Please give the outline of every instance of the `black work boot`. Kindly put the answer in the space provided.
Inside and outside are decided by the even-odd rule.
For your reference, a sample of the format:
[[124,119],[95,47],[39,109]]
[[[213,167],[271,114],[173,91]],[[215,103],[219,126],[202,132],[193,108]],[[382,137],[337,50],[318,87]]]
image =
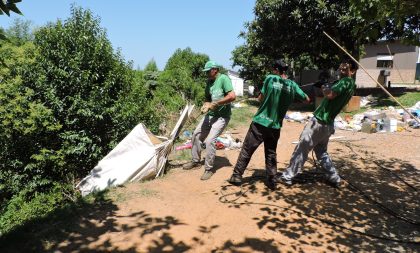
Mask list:
[[271,190],[273,191],[276,190],[277,184],[275,177],[276,176],[269,175],[267,178],[266,182],[266,186]]
[[242,183],[242,176],[237,174],[232,174],[232,175],[228,180],[229,183],[236,186],[240,186]]

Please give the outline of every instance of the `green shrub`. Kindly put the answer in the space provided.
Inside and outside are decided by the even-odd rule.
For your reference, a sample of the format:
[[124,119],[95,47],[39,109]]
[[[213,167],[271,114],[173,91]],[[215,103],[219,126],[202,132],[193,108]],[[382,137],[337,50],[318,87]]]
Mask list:
[[65,198],[62,192],[68,191],[70,187],[65,187],[55,184],[47,193],[36,193],[32,198],[28,199],[24,191],[21,191],[18,195],[14,196],[4,208],[4,212],[0,217],[0,236],[9,232],[16,227],[21,226],[30,221],[38,219],[46,216],[56,209],[63,205]]

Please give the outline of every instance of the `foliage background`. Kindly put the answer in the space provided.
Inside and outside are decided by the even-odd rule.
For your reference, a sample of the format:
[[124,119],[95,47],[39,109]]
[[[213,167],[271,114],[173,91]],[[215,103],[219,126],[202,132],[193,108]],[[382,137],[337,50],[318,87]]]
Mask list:
[[391,40],[399,39],[404,43],[415,45],[420,45],[420,8],[416,7],[419,1],[411,0],[398,1],[394,0],[365,0],[361,1],[333,0],[303,0],[299,1],[277,0],[257,0],[254,11],[256,17],[245,25],[245,30],[239,35],[245,40],[245,44],[237,47],[233,52],[233,64],[242,67],[240,73],[243,78],[259,83],[264,75],[269,72],[271,63],[274,59],[283,58],[293,66],[295,71],[298,72],[303,69],[326,69],[335,68],[344,55],[323,33],[325,31],[357,59],[363,54],[363,45],[370,44],[382,39]]
[[201,103],[204,92],[204,74],[200,69],[209,58],[205,55],[194,53],[190,48],[178,49],[169,60],[163,71],[158,70],[155,62],[151,61],[143,70],[133,70],[131,63],[124,60],[119,51],[114,51],[105,31],[100,25],[100,18],[94,16],[90,11],[77,7],[72,7],[70,19],[60,20],[40,28],[33,33],[30,30],[30,24],[18,21],[5,33],[9,39],[1,41],[0,58],[3,63],[0,73],[0,129],[0,176],[0,235],[9,231],[35,217],[43,216],[69,201],[74,201],[79,197],[73,186],[92,169],[101,158],[107,154],[136,124],[142,122],[155,133],[166,130],[160,128],[161,124],[174,117],[187,102]]

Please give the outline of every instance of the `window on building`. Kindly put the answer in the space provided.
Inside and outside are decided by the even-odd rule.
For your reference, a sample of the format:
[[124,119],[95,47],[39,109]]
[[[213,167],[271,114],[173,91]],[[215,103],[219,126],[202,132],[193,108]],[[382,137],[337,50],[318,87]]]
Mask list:
[[377,57],[377,67],[380,68],[393,68],[393,55],[378,54]]

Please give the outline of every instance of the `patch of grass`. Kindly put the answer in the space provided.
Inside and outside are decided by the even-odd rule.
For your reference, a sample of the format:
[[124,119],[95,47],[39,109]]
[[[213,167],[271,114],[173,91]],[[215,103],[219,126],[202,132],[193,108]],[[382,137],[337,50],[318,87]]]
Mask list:
[[190,161],[192,158],[191,149],[186,149],[182,150],[175,150],[173,153],[173,154],[176,158],[176,160],[181,160]]
[[[145,198],[156,197],[154,198],[159,197],[158,192],[158,191],[153,190],[146,187],[142,184],[147,181],[144,181],[140,182],[134,182],[125,184],[121,186],[115,187],[112,188],[107,191],[106,196],[108,198],[114,202],[116,203],[120,203],[125,202],[129,200],[134,199],[141,197],[147,197]],[[134,188],[128,186],[134,185],[135,184],[138,186]]]
[[227,130],[229,130],[237,128],[241,126],[248,125],[251,123],[251,120],[258,108],[256,105],[249,105],[249,106],[237,108],[233,108],[232,110],[232,114],[231,118],[227,127]]
[[[379,96],[375,96],[377,102],[372,105],[367,107],[361,108],[358,110],[346,113],[344,112],[340,113],[340,116],[345,117],[345,115],[348,115],[353,116],[357,114],[360,114],[373,109],[385,109],[390,106],[392,106],[398,109],[402,108],[391,98],[387,95],[383,94]],[[405,108],[411,107],[417,103],[420,99],[420,92],[409,92],[403,94],[397,95],[393,95]]]
[[140,196],[148,198],[153,197],[157,197],[159,196],[157,191],[151,189],[143,188],[138,192],[138,196],[139,194]]
[[[394,96],[403,106],[408,107],[414,106],[416,102],[420,101],[420,92],[409,92],[401,95],[394,95]],[[379,97],[378,98],[378,103],[376,107],[381,107],[396,106],[400,106],[391,98],[388,96],[384,95]]]
[[[44,252],[50,250],[66,238],[67,238],[74,228],[80,227],[79,220],[81,216],[98,217],[105,220],[118,209],[109,198],[105,197],[106,191],[95,193],[83,198],[79,197],[76,201],[54,206],[52,210],[47,213],[41,212],[37,206],[33,206],[33,212],[40,212],[39,215],[29,217],[22,223],[6,231],[0,237],[0,252]],[[27,204],[34,205],[32,202]]]

